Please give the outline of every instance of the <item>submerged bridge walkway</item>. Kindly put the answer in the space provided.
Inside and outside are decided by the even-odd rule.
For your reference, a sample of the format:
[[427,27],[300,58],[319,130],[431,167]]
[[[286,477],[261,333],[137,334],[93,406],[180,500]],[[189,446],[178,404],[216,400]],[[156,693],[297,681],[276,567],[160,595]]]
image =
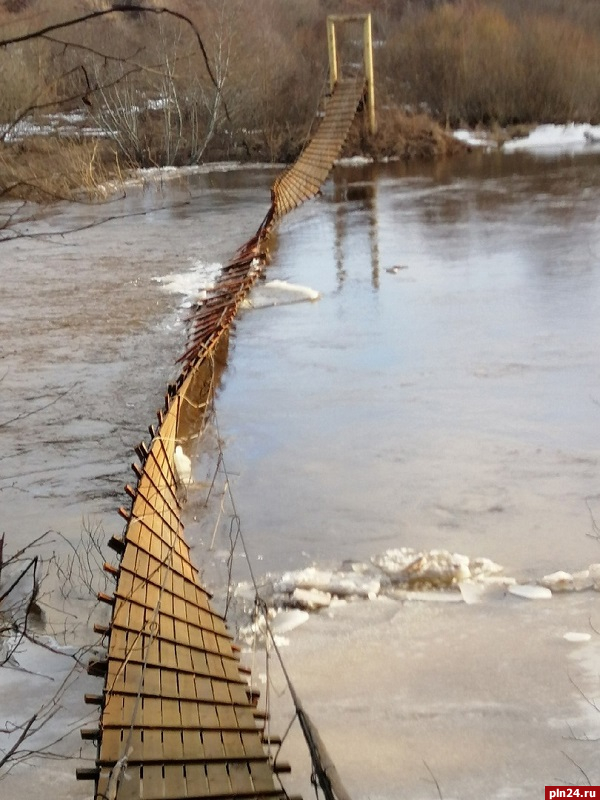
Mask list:
[[182,503],[174,450],[184,439],[192,415],[196,428],[201,427],[210,399],[215,354],[246,294],[266,266],[268,236],[277,219],[317,193],[338,157],[365,91],[365,78],[337,82],[317,132],[295,163],[274,181],[270,208],[256,234],[223,269],[213,287],[194,309],[188,349],[181,358],[181,375],[169,388],[156,426],[150,426],[150,440],[135,448],[140,463],[133,464],[138,484],[125,487],[132,504],[118,510],[127,522],[122,536],[111,538],[110,546],[120,555],[118,566],[104,565],[116,580],[115,594],[98,596],[113,608],[109,627],[95,626],[107,641],[107,658],[90,661],[88,672],[105,678],[103,694],[86,696],[86,702],[101,706],[99,728],[83,730],[82,737],[97,741],[96,768],[78,770],[78,777],[95,780],[94,800],[178,800],[288,798],[276,776],[281,769],[265,745],[264,726],[237,649],[222,617],[213,609],[209,593],[202,586],[185,539],[181,517]]

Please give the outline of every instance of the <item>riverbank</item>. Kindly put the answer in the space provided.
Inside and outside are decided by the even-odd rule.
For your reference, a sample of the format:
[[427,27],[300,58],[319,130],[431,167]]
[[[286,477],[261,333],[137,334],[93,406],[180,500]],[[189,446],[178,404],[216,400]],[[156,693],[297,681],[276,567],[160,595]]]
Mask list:
[[[44,202],[71,198],[82,193],[90,197],[101,194],[100,187],[110,182],[117,185],[138,170],[140,165],[125,161],[119,151],[117,142],[108,136],[99,137],[84,126],[84,119],[79,118],[80,128],[71,131],[72,122],[65,123],[69,126],[66,136],[60,127],[51,128],[43,123],[16,129],[8,141],[0,143],[0,195]],[[406,161],[428,161],[452,156],[465,151],[465,146],[426,114],[407,114],[394,109],[378,111],[378,132],[372,136],[366,129],[361,114],[356,119],[342,153],[343,157],[364,156],[376,161],[394,159]],[[273,163],[273,154],[261,144],[262,136],[248,133],[242,146],[226,145],[218,136],[206,149],[202,162]],[[285,161],[293,161],[301,151],[303,144],[283,140],[275,154]],[[173,166],[186,167],[190,165],[183,162]],[[163,166],[162,161],[156,161],[155,168]]]
[[[25,130],[26,135],[0,144],[0,198],[29,200],[42,204],[84,197],[91,200],[105,198],[130,185],[157,175],[175,177],[217,168],[254,168],[260,165],[283,169],[285,165],[272,163],[259,149],[256,160],[250,161],[243,147],[233,154],[217,146],[207,150],[205,162],[201,164],[144,168],[124,163],[120,157],[114,141],[109,138],[71,137],[33,127]],[[591,152],[600,147],[600,126],[580,123],[516,126],[506,128],[445,130],[427,114],[409,114],[390,109],[379,113],[378,132],[373,136],[365,129],[362,117],[356,119],[341,154],[341,161],[360,159],[373,162],[398,161],[406,163],[425,163],[460,156],[477,149],[501,149],[505,152],[526,151],[551,154],[559,152]],[[0,231],[3,226],[0,216]]]

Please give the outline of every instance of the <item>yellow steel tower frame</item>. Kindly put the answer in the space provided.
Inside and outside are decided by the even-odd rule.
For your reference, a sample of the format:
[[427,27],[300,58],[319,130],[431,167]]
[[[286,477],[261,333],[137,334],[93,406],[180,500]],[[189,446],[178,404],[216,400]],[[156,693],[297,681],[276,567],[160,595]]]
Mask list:
[[369,129],[372,134],[376,133],[377,128],[375,110],[374,78],[371,13],[367,14],[339,15],[328,15],[327,20],[327,32],[330,75],[330,88],[332,92],[338,80],[339,65],[336,41],[336,23],[363,22],[363,47],[364,69],[367,86],[367,104]]

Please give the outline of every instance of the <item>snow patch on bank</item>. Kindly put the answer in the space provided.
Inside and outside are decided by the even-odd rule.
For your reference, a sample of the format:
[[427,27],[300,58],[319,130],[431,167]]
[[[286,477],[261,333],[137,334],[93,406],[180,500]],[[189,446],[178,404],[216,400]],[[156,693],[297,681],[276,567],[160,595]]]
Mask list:
[[492,137],[490,133],[486,131],[474,131],[466,129],[459,129],[452,132],[454,137],[454,138],[463,143],[469,147],[480,148],[486,148],[488,149],[497,147],[497,143]]
[[513,152],[523,150],[529,150],[541,154],[551,155],[562,152],[582,152],[600,150],[600,126],[593,126],[589,124],[570,123],[566,125],[558,125],[548,124],[538,126],[525,137],[512,140],[504,143],[503,148],[504,152]]

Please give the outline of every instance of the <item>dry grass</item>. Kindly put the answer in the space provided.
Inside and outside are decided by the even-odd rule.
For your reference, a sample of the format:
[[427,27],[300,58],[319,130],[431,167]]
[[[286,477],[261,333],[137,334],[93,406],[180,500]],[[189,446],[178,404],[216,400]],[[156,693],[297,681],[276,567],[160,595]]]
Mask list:
[[364,120],[357,118],[344,148],[343,156],[368,155],[375,159],[396,158],[403,160],[423,160],[427,161],[454,155],[465,151],[465,146],[443,130],[439,124],[426,114],[407,114],[396,109],[385,109],[378,112],[378,129],[376,134],[372,135],[366,130]]
[[120,176],[120,166],[113,144],[102,140],[76,140],[57,137],[32,137],[18,143],[0,144],[0,195],[43,202],[49,202],[59,199],[70,199],[77,195],[96,196],[102,183]]

